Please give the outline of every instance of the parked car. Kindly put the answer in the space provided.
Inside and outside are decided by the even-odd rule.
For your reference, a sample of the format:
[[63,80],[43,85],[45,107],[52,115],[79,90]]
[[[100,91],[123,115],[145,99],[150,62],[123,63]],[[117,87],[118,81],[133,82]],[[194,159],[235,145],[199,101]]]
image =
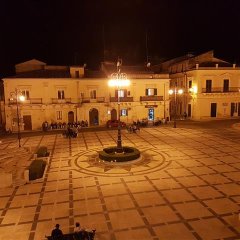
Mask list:
[[[118,120],[108,120],[106,126],[109,128],[114,127],[118,127]],[[120,124],[121,122],[121,127],[126,127],[126,123],[121,121]]]

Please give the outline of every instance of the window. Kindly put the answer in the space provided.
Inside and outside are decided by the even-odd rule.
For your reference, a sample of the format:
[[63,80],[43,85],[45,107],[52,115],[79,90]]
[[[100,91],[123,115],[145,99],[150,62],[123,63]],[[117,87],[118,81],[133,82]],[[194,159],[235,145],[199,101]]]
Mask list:
[[157,95],[157,88],[149,88],[147,89],[146,90],[146,94],[145,92],[146,96],[152,96]]
[[65,98],[64,95],[64,90],[58,90],[58,99],[64,99]]
[[188,85],[189,89],[192,88],[192,80],[189,80]]
[[62,120],[62,111],[58,111],[56,112],[57,114],[57,120]]
[[92,99],[96,99],[96,90],[90,90],[90,98]]
[[115,97],[119,97],[122,98],[127,97],[127,90],[123,89],[119,89],[121,90],[116,90],[115,93]]
[[127,116],[128,114],[128,110],[126,109],[121,109],[121,116]]
[[206,93],[210,93],[212,90],[212,80],[206,80]]
[[22,94],[25,98],[25,100],[29,100],[29,90],[22,90],[22,92],[21,90]]
[[228,79],[224,79],[223,88],[223,92],[228,92],[229,90],[229,80]]

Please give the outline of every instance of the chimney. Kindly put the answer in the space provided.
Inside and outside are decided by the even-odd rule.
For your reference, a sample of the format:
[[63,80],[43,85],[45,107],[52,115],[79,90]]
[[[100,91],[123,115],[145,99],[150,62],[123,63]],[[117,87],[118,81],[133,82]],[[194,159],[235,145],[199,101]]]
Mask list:
[[199,67],[199,64],[196,64],[196,69],[200,68]]
[[216,68],[218,68],[218,64],[216,64]]
[[236,64],[234,62],[233,67],[234,68],[236,68]]

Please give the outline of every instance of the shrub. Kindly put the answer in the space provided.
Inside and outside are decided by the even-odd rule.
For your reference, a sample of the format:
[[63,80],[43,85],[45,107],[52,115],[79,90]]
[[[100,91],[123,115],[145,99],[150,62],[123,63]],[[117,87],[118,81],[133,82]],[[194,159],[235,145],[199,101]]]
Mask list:
[[46,164],[46,162],[42,160],[33,160],[29,167],[29,180],[36,180],[34,179],[42,178],[45,168]]
[[37,150],[36,155],[37,153],[37,157],[47,157],[49,154],[47,150],[47,147],[46,146],[42,146]]
[[121,154],[115,153],[117,149],[115,148],[117,147],[108,147],[99,152],[99,158],[103,160],[111,162],[111,161],[115,162],[122,162],[134,160],[140,157],[140,152],[138,149],[131,147],[123,147],[123,149],[124,153],[119,153]]

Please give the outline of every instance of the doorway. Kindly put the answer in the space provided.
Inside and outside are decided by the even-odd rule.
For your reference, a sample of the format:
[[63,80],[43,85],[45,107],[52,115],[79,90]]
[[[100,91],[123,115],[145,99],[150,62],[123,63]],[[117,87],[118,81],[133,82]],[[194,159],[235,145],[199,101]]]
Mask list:
[[91,110],[90,108],[89,115],[89,122],[90,126],[94,126],[99,125],[99,114],[97,109],[93,108]]
[[117,113],[116,109],[112,109],[111,112],[111,120],[117,120]]
[[154,119],[154,110],[155,109],[152,108],[148,109],[148,119],[149,121],[153,121]]
[[74,121],[74,115],[73,111],[69,111],[71,112],[68,112],[68,121],[69,123],[73,123]]
[[32,130],[32,126],[31,115],[25,115],[23,116],[24,130]]
[[188,104],[188,115],[186,116],[191,117],[192,117],[192,113],[191,104]]
[[217,109],[217,103],[211,103],[211,117],[216,117]]
[[235,103],[231,103],[231,114],[230,112],[232,118],[234,116],[235,108]]

